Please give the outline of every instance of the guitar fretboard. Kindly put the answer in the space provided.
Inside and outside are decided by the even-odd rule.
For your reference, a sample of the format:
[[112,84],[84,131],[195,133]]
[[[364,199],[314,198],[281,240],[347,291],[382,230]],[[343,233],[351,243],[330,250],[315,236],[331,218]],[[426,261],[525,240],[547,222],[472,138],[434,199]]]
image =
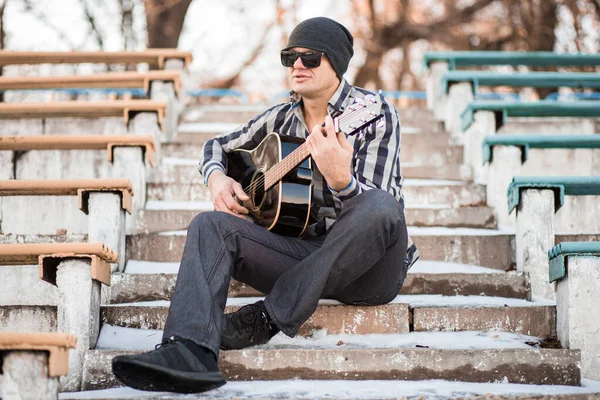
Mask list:
[[270,169],[265,174],[265,186],[264,190],[267,190],[280,181],[283,177],[300,164],[303,160],[309,156],[309,152],[306,143],[299,146],[285,158]]

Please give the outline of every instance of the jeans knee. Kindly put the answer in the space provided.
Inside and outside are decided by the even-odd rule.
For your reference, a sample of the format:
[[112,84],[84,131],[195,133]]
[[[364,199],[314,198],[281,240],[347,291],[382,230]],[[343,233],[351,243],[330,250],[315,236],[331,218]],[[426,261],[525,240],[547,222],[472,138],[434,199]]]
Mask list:
[[229,216],[227,213],[216,211],[210,211],[208,212],[202,212],[198,214],[194,217],[190,223],[188,228],[188,232],[199,232],[207,227],[211,227],[220,226],[221,222],[222,222],[229,218]]
[[370,190],[361,194],[360,197],[364,196],[360,205],[361,211],[359,215],[366,221],[387,226],[392,225],[404,220],[404,212],[402,204],[392,195],[382,190]]

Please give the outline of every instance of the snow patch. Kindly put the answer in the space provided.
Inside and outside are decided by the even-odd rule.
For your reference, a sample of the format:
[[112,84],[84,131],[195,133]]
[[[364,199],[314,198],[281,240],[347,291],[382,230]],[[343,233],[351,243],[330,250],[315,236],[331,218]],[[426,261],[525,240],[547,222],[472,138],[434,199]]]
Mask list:
[[480,274],[491,273],[499,274],[506,273],[496,269],[472,265],[439,261],[419,260],[410,268],[409,274],[417,273],[430,274],[444,274],[449,273],[472,274]]
[[214,204],[210,201],[168,201],[150,200],[146,202],[145,209],[148,210],[183,210],[206,211],[214,211]]
[[465,228],[430,227],[417,227],[409,226],[408,231],[409,235],[416,236],[483,236],[506,235],[514,235],[516,230],[501,230],[487,229]]
[[237,123],[218,123],[196,122],[194,123],[183,123],[178,126],[178,132],[183,133],[220,133],[229,132],[234,130],[241,125]]
[[178,262],[157,262],[134,260],[129,260],[126,265],[125,269],[125,273],[132,274],[158,274],[162,273],[167,274],[177,274],[179,269],[180,263]]
[[501,396],[534,395],[561,395],[591,393],[600,393],[600,381],[589,381],[589,386],[578,387],[574,386],[516,384],[502,383],[478,383],[436,380],[412,381],[391,380],[387,381],[366,380],[362,381],[340,380],[319,381],[315,380],[285,380],[283,381],[231,381],[222,387],[203,394],[185,395],[176,395],[172,393],[148,392],[135,390],[127,387],[75,393],[60,393],[59,400],[78,399],[199,399],[206,398],[215,399],[264,398],[283,399],[362,399],[366,400],[377,399],[398,399],[400,393],[402,398],[437,400],[451,399],[459,397],[492,395]]

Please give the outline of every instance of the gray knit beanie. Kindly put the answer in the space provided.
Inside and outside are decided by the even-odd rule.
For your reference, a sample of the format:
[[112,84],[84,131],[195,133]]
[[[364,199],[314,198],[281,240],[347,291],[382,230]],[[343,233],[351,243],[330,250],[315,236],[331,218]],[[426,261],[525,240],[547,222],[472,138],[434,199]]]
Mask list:
[[288,50],[295,47],[302,47],[317,51],[321,51],[326,53],[332,66],[340,80],[348,68],[349,62],[353,55],[353,36],[343,25],[329,18],[323,17],[315,17],[304,21],[297,25],[291,33],[286,46],[283,50]]

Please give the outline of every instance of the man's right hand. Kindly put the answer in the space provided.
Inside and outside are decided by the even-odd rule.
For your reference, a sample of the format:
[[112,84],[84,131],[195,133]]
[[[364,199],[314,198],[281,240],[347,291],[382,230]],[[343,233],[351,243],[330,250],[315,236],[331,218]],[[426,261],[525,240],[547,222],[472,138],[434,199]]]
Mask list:
[[239,204],[234,197],[235,196],[242,201],[246,201],[250,199],[243,190],[242,186],[237,182],[223,173],[221,170],[216,170],[209,174],[208,186],[210,190],[215,211],[223,211],[243,218],[243,215],[248,214],[248,209]]

